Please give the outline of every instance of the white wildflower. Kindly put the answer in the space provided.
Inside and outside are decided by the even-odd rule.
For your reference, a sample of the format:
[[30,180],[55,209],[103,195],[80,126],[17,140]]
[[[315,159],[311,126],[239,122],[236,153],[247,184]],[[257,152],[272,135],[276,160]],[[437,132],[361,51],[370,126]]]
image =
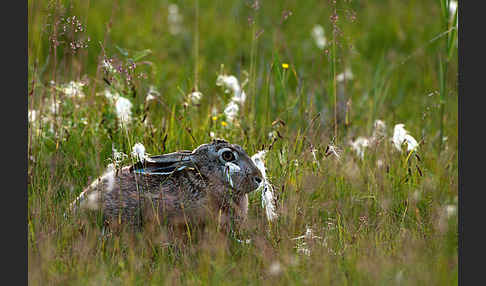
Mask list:
[[113,94],[109,89],[105,89],[104,93],[105,97],[109,99],[109,100],[113,100],[113,102],[116,98],[116,97],[120,96],[117,93]]
[[326,157],[332,155],[336,156],[336,157],[339,161],[340,157],[339,152],[337,148],[337,147],[334,146],[330,144],[330,145],[327,146],[325,154]]
[[263,177],[263,180],[258,189],[262,189],[262,198],[261,196],[262,206],[266,212],[267,220],[271,221],[277,218],[275,202],[274,191],[273,187],[269,181],[266,175],[266,169],[264,163],[264,159],[267,152],[262,150],[252,156],[251,158],[254,163],[260,171]]
[[273,186],[267,181],[265,181],[262,193],[262,206],[264,206],[266,213],[267,218],[269,221],[273,221],[276,217],[277,218],[275,202],[274,191]]
[[117,151],[116,148],[115,149],[112,145],[112,156],[113,162],[117,165],[119,165],[124,160],[129,156],[127,155],[122,152]]
[[132,103],[127,99],[123,97],[119,97],[116,101],[116,103],[115,103],[117,115],[121,122],[125,123],[130,121],[131,119],[131,113]]
[[384,121],[380,120],[376,120],[374,124],[374,128],[373,133],[371,139],[375,144],[376,142],[376,141],[386,136],[386,125]]
[[168,17],[169,31],[172,35],[176,35],[179,34],[182,30],[181,24],[182,22],[182,16],[179,12],[179,7],[175,4],[170,4],[168,7]]
[[238,80],[235,76],[231,75],[227,76],[228,75],[218,75],[216,82],[217,87],[218,86],[222,86],[224,89],[225,93],[229,93],[231,92],[234,94],[239,94],[241,90]]
[[373,132],[371,137],[363,137],[361,136],[357,138],[357,139],[353,141],[349,141],[350,146],[351,144],[351,149],[355,151],[360,158],[362,159],[364,158],[364,154],[366,149],[374,144],[378,143],[380,139],[384,138],[386,135],[386,124],[381,120],[376,120],[374,124],[374,127]]
[[33,123],[34,122],[35,122],[37,118],[37,114],[38,112],[36,110],[32,109],[28,111],[28,118],[29,122]]
[[133,147],[132,149],[132,153],[131,153],[133,157],[134,157],[139,161],[143,162],[146,156],[145,153],[145,149],[144,145],[140,143],[136,143]]
[[242,89],[241,92],[239,94],[235,94],[232,99],[232,101],[237,102],[243,104],[245,102],[246,98],[246,94]]
[[362,159],[364,158],[364,153],[366,148],[370,145],[370,140],[367,138],[363,137],[359,137],[354,141],[350,141],[350,143],[352,150],[354,150],[358,156]]
[[104,59],[102,63],[103,68],[110,73],[116,73],[116,69],[115,68],[112,64],[108,59]]
[[311,227],[306,226],[306,230],[305,234],[302,235],[291,239],[293,240],[297,240],[306,239],[310,240],[315,239],[321,239],[323,238],[319,236],[315,236],[313,231]]
[[156,99],[156,97],[154,96],[155,95],[149,94],[147,95],[145,100],[148,102]]
[[77,97],[81,98],[85,96],[84,92],[82,90],[83,86],[85,86],[85,83],[81,82],[70,81],[69,83],[64,86],[61,90],[65,95],[72,98],[73,97]]
[[457,210],[457,207],[454,205],[447,205],[445,208],[445,213],[446,211],[447,218],[449,218],[455,215]]
[[209,134],[211,138],[215,138],[215,134],[212,130]]
[[225,93],[233,93],[232,101],[239,103],[244,103],[246,99],[246,95],[244,91],[242,89],[237,78],[235,76],[231,75],[227,76],[228,75],[219,75],[217,78],[216,85],[218,86],[222,86],[224,89]]
[[309,239],[310,239],[314,238],[313,231],[311,228],[307,227],[306,230],[305,237]]
[[307,241],[315,240],[316,239],[321,241],[322,237],[314,235],[314,234],[313,230],[309,227],[307,225],[305,234],[299,236],[294,238],[292,238],[292,240],[296,240],[298,241],[296,247],[298,253],[301,253],[307,256],[310,256],[311,252],[307,245]]
[[351,80],[355,77],[354,76],[352,72],[349,68],[346,68],[344,72],[345,73],[341,73],[336,76],[336,80],[339,82],[341,82],[345,80]]
[[236,238],[236,241],[241,244],[249,244],[251,243],[251,239],[249,239],[241,240]]
[[131,118],[132,112],[131,114],[132,103],[126,98],[121,96],[117,93],[113,94],[109,90],[105,90],[105,96],[113,102],[114,102],[117,115],[117,116],[121,123],[126,123],[130,121],[131,121],[132,117]]
[[202,96],[202,93],[198,91],[195,91],[189,94],[189,99],[192,104],[197,104],[199,103]]
[[160,96],[160,94],[156,89],[154,86],[150,86],[145,99],[147,102],[152,100],[156,100],[156,98]]
[[225,108],[224,112],[229,122],[232,122],[236,117],[239,111],[239,104],[243,104],[246,99],[246,94],[242,89],[236,77],[232,75],[219,75],[216,81],[216,85],[224,88],[225,93],[232,93],[233,95],[230,102]]
[[315,25],[312,30],[312,36],[318,48],[322,50],[324,49],[327,43],[327,41],[324,34],[324,30],[322,26],[320,25]]
[[239,110],[239,105],[232,101],[225,107],[224,112],[228,121],[230,122],[234,121],[234,120],[238,114]]
[[267,151],[263,150],[262,150],[253,155],[251,158],[254,163],[260,171],[264,179],[266,179],[266,169],[264,163],[264,159]]
[[394,131],[393,138],[391,139],[394,145],[397,150],[402,151],[402,144],[406,143],[407,145],[407,151],[411,151],[416,149],[418,147],[418,143],[412,136],[408,134],[408,131],[404,129],[404,124],[396,124],[394,128]]

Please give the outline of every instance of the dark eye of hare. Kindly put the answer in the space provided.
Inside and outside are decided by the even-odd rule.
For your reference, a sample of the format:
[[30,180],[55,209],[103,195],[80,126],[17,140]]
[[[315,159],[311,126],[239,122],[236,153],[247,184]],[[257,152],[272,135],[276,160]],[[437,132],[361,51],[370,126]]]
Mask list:
[[222,156],[223,160],[228,161],[226,162],[230,162],[234,160],[235,160],[235,154],[234,156],[233,152],[229,151],[224,151],[221,156]]

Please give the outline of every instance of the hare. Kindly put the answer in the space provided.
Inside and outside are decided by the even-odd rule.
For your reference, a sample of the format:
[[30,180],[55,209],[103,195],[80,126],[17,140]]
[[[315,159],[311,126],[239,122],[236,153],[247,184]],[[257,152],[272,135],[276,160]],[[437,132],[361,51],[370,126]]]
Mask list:
[[237,226],[246,219],[248,207],[248,194],[258,188],[263,181],[261,172],[243,149],[239,145],[231,144],[222,139],[216,139],[210,143],[201,145],[192,151],[180,151],[162,155],[147,157],[144,160],[130,166],[126,166],[118,170],[110,169],[85,189],[71,205],[71,210],[76,211],[81,209],[102,210],[104,217],[109,223],[139,226],[148,221],[159,223],[166,223],[171,226],[201,225],[210,220],[214,220],[227,229],[234,222]]

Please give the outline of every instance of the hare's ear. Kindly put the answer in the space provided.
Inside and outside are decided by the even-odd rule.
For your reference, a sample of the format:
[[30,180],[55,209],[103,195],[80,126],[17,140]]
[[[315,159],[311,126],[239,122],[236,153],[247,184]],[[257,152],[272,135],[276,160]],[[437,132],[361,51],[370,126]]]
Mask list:
[[142,162],[138,162],[130,167],[130,171],[141,174],[160,175],[168,175],[173,173],[173,172],[182,170],[188,168],[195,168],[195,164],[193,163],[192,156],[190,151],[182,151],[173,153],[155,156],[148,157]]

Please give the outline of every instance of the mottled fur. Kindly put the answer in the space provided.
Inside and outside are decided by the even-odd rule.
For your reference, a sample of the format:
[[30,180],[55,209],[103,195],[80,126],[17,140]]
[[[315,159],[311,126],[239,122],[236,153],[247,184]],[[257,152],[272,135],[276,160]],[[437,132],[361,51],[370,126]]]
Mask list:
[[[72,209],[101,209],[106,219],[111,223],[139,226],[143,223],[150,222],[175,226],[201,225],[210,220],[218,222],[224,227],[228,227],[233,223],[240,224],[246,217],[248,206],[248,193],[256,189],[261,179],[261,173],[246,153],[240,146],[231,144],[220,139],[207,144],[203,144],[191,152],[183,151],[147,158],[146,162],[124,167],[118,171],[110,170],[84,190],[78,198],[72,205]],[[236,173],[231,173],[232,187],[225,176],[225,165],[220,153],[229,149],[237,155],[237,159],[232,162],[240,168]]]

